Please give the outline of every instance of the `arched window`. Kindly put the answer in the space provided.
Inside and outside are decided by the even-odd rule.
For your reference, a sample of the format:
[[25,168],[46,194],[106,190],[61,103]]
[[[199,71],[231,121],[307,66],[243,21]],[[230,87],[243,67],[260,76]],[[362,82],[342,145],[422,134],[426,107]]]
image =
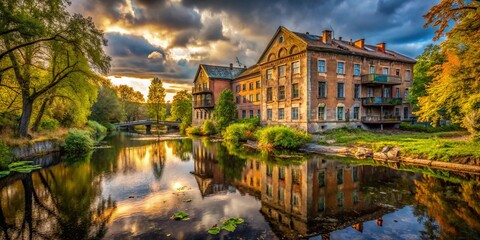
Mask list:
[[287,53],[286,49],[285,48],[281,48],[278,53],[278,58],[280,58],[286,55]]
[[272,61],[275,60],[275,54],[271,53],[268,57],[268,61]]
[[290,55],[293,54],[297,53],[298,51],[298,47],[295,45],[291,47],[290,51]]

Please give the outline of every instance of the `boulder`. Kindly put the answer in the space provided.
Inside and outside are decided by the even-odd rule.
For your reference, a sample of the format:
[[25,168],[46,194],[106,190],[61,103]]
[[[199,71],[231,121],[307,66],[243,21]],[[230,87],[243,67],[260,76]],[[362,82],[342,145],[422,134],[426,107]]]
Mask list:
[[381,152],[384,153],[388,153],[386,152],[390,151],[391,148],[389,146],[385,146],[383,147]]
[[396,147],[394,148],[393,148],[387,152],[387,155],[388,159],[397,159],[399,156],[400,152],[400,148]]
[[387,160],[388,158],[387,154],[382,152],[375,152],[374,154],[374,158],[377,159]]

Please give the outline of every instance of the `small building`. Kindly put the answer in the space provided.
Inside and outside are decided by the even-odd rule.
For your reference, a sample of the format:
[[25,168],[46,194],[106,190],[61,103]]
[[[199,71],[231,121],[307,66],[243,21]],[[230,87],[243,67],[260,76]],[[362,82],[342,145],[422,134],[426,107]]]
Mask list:
[[[366,44],[364,39],[346,41],[341,38],[334,39],[331,31],[326,30],[319,35],[291,31],[284,27],[279,27],[271,40],[255,65],[247,69],[205,65],[200,65],[195,79],[193,124],[197,126],[202,124],[205,117],[210,118],[209,112],[215,106],[215,97],[224,89],[230,89],[234,92],[239,118],[246,118],[259,115],[263,124],[278,124],[287,125],[313,133],[344,126],[366,128],[396,127],[402,121],[410,120],[412,113],[412,105],[407,101],[409,89],[413,83],[413,68],[415,60],[393,51],[388,50],[385,43],[370,45]],[[210,97],[214,101],[207,108],[198,106],[209,95],[197,88],[206,82],[213,83],[218,82]]]

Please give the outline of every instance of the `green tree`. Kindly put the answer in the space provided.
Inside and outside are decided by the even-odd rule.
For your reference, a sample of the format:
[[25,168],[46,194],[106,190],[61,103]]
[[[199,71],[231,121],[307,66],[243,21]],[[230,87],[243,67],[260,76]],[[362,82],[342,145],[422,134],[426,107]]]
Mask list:
[[441,51],[439,45],[429,44],[421,55],[417,56],[417,62],[414,67],[414,79],[412,88],[410,88],[410,94],[408,100],[410,103],[414,104],[414,110],[417,111],[419,110],[418,105],[418,98],[421,97],[427,96],[426,88],[432,81],[434,77],[439,74],[440,70],[439,66],[444,63],[445,59],[445,55]]
[[124,113],[121,104],[120,100],[117,95],[115,90],[109,85],[106,85],[100,88],[98,96],[97,101],[93,104],[91,112],[92,112],[89,118],[100,123],[119,122],[125,120],[123,119]]
[[175,96],[174,95],[172,103],[171,112],[172,118],[176,121],[180,120],[181,122],[180,128],[181,132],[184,132],[187,127],[191,126],[192,120],[192,96],[187,90],[184,90],[177,92]]
[[[432,26],[436,28],[434,40],[440,39],[446,31],[447,38],[441,45],[441,49],[445,56],[445,61],[439,68],[439,73],[427,87],[427,96],[419,98],[419,109],[416,113],[421,121],[431,121],[434,125],[438,120],[445,119],[449,119],[454,123],[460,123],[471,132],[474,140],[480,139],[480,67],[480,40],[480,20],[479,15],[480,5],[480,1],[447,0],[443,0],[438,4],[431,8],[429,12],[424,16],[427,20],[425,26]],[[452,27],[448,26],[453,23]]]
[[166,94],[162,81],[158,78],[154,78],[151,83],[149,87],[148,100],[147,99],[148,105],[148,112],[149,116],[155,118],[157,122],[165,119],[165,98]]
[[142,93],[138,91],[135,91],[132,87],[125,85],[120,85],[116,87],[117,93],[122,103],[123,109],[126,116],[127,121],[131,121],[143,119],[146,117],[146,111],[144,103],[144,97]]
[[215,120],[217,128],[219,132],[223,130],[231,123],[236,119],[237,111],[236,105],[234,99],[234,95],[232,91],[227,89],[221,92],[213,112],[213,119]]
[[[17,1],[10,0],[0,3],[0,15],[7,18],[6,26],[0,28],[0,61],[8,58],[9,65],[0,72],[13,71],[15,80],[19,88],[22,100],[22,109],[18,130],[19,136],[27,137],[35,100],[40,98],[54,89],[62,82],[82,76],[91,78],[95,73],[92,68],[101,73],[106,73],[110,66],[110,58],[103,53],[103,46],[107,44],[102,32],[96,29],[91,19],[82,16],[77,14],[73,15],[69,14],[66,8],[68,1],[57,0],[41,1]],[[36,29],[28,27],[31,22]]]

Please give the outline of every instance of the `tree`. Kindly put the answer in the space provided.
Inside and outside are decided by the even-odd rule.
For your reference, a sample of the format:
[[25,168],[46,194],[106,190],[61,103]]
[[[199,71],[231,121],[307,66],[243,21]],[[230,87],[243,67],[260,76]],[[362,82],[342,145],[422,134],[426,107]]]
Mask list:
[[439,66],[444,63],[445,59],[445,55],[441,51],[439,45],[429,44],[421,55],[417,56],[417,62],[414,67],[414,79],[412,88],[410,89],[410,93],[408,101],[414,105],[414,110],[417,111],[419,110],[418,105],[418,98],[421,97],[427,96],[426,88],[432,81],[434,77],[439,74],[440,70]]
[[100,123],[119,122],[123,120],[124,113],[121,104],[120,100],[117,95],[114,89],[110,85],[106,85],[100,88],[98,96],[97,101],[93,104],[91,112],[92,112],[89,118]]
[[190,126],[192,122],[192,113],[191,115],[192,107],[192,96],[187,90],[183,90],[178,92],[177,92],[175,96],[174,95],[172,103],[171,112],[172,118],[176,121],[180,120],[181,122],[180,128],[181,132],[184,132],[186,128]]
[[[480,20],[478,12],[480,8],[480,1],[476,0],[472,1],[454,0],[443,0],[438,4],[431,8],[429,12],[424,16],[427,20],[425,26],[429,26],[438,27],[435,32],[434,40],[439,39],[449,29],[446,34],[447,38],[441,45],[441,49],[445,56],[445,62],[438,67],[439,74],[435,76],[432,82],[426,88],[427,96],[418,98],[420,109],[416,113],[421,121],[431,121],[434,125],[438,120],[445,119],[449,119],[454,123],[459,123],[472,133],[473,140],[480,140],[480,67],[480,40]],[[450,23],[454,23],[453,27],[449,28]]]
[[142,93],[133,89],[133,88],[126,85],[119,85],[116,89],[118,95],[122,103],[124,114],[125,112],[127,121],[132,121],[142,119],[144,119],[146,115],[145,111],[146,112],[144,104],[144,97]]
[[226,128],[226,127],[236,119],[237,111],[236,105],[234,99],[234,95],[232,91],[227,89],[221,92],[213,112],[213,119],[215,120],[217,128],[219,132]]
[[[82,16],[77,14],[73,15],[69,14],[66,8],[68,1],[59,0],[37,1],[18,1],[8,0],[0,4],[0,14],[2,18],[0,22],[0,60],[8,59],[8,66],[0,70],[2,75],[7,71],[13,71],[15,80],[18,86],[22,101],[22,109],[18,129],[19,135],[23,137],[27,136],[35,100],[57,88],[60,83],[80,76],[91,78],[96,74],[94,70],[101,73],[106,73],[110,66],[110,58],[104,54],[103,47],[107,44],[102,32],[96,29],[91,19]],[[3,16],[7,16],[7,22],[3,25]],[[28,25],[33,23],[33,27]]]
[[149,87],[148,100],[147,99],[148,105],[148,112],[150,117],[154,117],[155,118],[157,122],[165,119],[165,98],[166,94],[163,85],[162,81],[158,78],[154,78],[151,83]]

